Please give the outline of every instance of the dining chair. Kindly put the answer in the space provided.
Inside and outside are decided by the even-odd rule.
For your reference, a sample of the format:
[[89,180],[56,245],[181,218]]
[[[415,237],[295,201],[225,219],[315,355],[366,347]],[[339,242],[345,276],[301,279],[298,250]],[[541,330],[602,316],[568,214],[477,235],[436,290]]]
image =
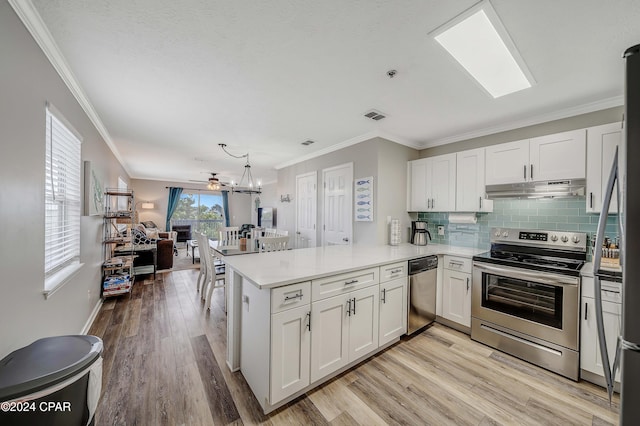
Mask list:
[[221,244],[226,245],[238,245],[240,236],[239,231],[239,227],[236,226],[232,227],[221,227],[219,233],[219,240]]
[[274,228],[265,228],[264,231],[264,237],[275,237],[276,235],[276,229]]
[[288,236],[289,234],[287,230],[280,230],[276,229],[275,236]]
[[266,252],[286,250],[289,239],[289,236],[275,236],[273,237],[264,237],[260,238],[258,243],[260,252]]
[[[203,244],[203,238],[206,238],[206,236],[199,232],[195,232],[196,239],[198,247],[197,246],[198,254],[200,261],[200,270],[197,281],[197,292],[200,292],[201,286],[204,293],[204,283],[206,282],[208,273],[205,259],[204,259],[201,248]],[[195,249],[194,251],[194,257],[195,255]]]
[[210,311],[213,290],[216,288],[224,288],[225,312],[227,308],[226,297],[225,264],[217,260],[209,245],[208,237],[202,233],[200,244],[199,245],[201,261],[205,263],[206,271],[206,277],[204,281],[201,293],[201,298],[205,300],[205,304]]

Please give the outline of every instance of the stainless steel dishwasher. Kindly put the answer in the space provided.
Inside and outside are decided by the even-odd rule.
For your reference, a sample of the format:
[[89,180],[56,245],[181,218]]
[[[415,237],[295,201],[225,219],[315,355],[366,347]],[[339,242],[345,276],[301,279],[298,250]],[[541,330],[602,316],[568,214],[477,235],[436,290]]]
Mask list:
[[433,322],[436,317],[436,296],[437,268],[438,260],[436,255],[416,259],[409,261],[409,267],[408,334],[412,334],[419,329]]

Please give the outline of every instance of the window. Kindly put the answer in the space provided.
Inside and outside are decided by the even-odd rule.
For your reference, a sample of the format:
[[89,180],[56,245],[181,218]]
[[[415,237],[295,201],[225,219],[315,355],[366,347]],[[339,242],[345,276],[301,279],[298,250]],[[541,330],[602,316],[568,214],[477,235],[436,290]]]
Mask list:
[[197,230],[204,233],[211,239],[217,239],[219,234],[219,229],[223,224],[223,203],[221,194],[183,193],[172,217],[171,221],[172,225],[191,225],[191,230]]
[[81,141],[65,122],[60,114],[53,115],[52,107],[48,105],[46,111],[46,153],[45,176],[45,257],[44,261],[45,283],[45,294],[49,294],[59,287],[79,268],[80,248],[81,170]]

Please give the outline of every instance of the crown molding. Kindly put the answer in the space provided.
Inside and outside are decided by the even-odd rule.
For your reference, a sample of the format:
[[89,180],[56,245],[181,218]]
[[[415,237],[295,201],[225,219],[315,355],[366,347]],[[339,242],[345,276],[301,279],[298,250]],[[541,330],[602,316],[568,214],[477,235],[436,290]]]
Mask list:
[[107,130],[69,66],[43,20],[37,11],[31,0],[7,0],[52,65],[70,91],[104,140],[114,155],[121,165],[130,176],[131,174],[121,156]]
[[561,119],[572,117],[579,115],[593,112],[624,105],[624,97],[622,95],[567,108],[521,120],[514,121],[465,133],[425,142],[419,149],[424,149],[447,144],[489,135],[517,129]]
[[376,138],[381,138],[416,149],[423,149],[423,147],[415,142],[404,139],[378,130],[366,133],[344,141],[291,160],[278,164],[274,168],[277,170],[305,161],[322,156],[329,153],[334,152],[359,143]]

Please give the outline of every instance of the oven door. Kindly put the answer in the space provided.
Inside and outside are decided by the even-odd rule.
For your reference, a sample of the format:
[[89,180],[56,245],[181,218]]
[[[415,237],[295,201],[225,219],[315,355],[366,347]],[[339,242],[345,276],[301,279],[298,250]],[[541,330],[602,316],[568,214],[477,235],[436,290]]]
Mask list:
[[579,346],[579,277],[510,267],[484,263],[475,261],[473,269],[472,307],[472,316],[485,321],[577,351]]

